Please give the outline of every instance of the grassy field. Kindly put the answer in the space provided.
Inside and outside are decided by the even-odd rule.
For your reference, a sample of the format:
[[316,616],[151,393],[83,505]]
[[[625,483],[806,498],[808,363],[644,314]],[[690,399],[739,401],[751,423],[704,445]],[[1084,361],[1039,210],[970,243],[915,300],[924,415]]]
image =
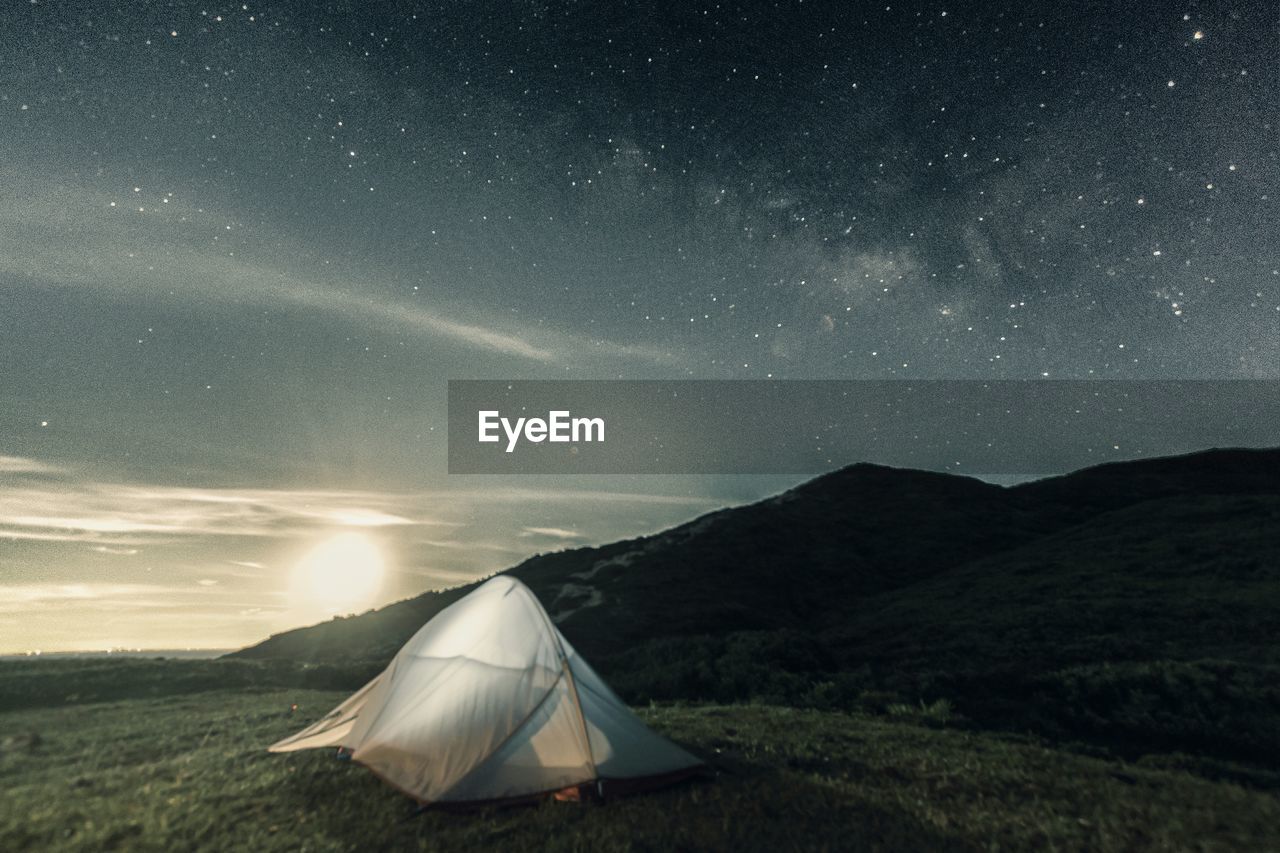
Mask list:
[[0,850],[99,850],[250,849],[254,850],[457,849],[645,850],[697,849],[912,850],[1280,850],[1280,798],[1271,793],[1208,780],[1174,769],[1086,757],[1017,737],[938,728],[882,717],[754,705],[646,708],[640,711],[648,723],[715,764],[718,778],[600,804],[557,803],[473,814],[412,813],[412,804],[358,766],[335,760],[328,751],[274,757],[264,747],[324,713],[347,694],[335,691],[237,688],[129,700],[9,710],[0,714]]

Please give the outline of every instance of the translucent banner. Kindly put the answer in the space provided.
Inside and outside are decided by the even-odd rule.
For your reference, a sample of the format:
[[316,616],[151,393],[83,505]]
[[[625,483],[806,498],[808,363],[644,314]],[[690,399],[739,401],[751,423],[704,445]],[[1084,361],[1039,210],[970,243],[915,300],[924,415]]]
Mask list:
[[556,381],[453,380],[448,387],[448,470],[460,474],[808,474],[859,462],[972,474],[1048,475],[1109,461],[1178,454],[1214,447],[1280,447],[1280,380],[1073,381],[883,380],[756,380]]

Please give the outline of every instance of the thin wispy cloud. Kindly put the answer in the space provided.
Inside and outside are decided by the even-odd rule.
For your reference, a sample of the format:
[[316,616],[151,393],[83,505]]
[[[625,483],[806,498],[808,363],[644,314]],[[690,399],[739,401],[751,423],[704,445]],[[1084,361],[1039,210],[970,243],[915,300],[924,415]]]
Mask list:
[[0,473],[7,474],[48,474],[61,473],[64,469],[56,465],[25,457],[6,455],[0,454]]
[[414,544],[445,550],[454,550],[472,552],[482,551],[506,554],[519,554],[525,550],[507,543],[465,540],[417,539]]
[[532,537],[542,537],[565,540],[574,540],[584,538],[576,531],[563,528],[551,527],[524,527],[521,532],[521,536]]
[[61,607],[68,604],[89,605],[106,608],[119,607],[134,609],[172,605],[187,591],[174,587],[154,584],[89,582],[85,583],[56,583],[0,584],[0,613],[29,613],[35,609]]
[[186,538],[214,536],[285,537],[327,527],[457,526],[453,523],[419,515],[404,496],[352,491],[249,489],[212,489],[62,481],[54,483],[21,483],[0,489],[0,538],[42,541],[94,542],[101,553],[125,553],[135,545]]
[[466,571],[442,569],[411,573],[414,577],[420,580],[426,589],[443,589],[474,582],[492,575],[494,571]]
[[[581,504],[620,504],[702,508],[718,504],[713,498],[618,491],[504,487],[395,493],[352,490],[236,488],[207,488],[76,480],[73,469],[28,458],[3,457],[21,460],[21,469],[34,475],[0,484],[0,539],[36,542],[82,542],[96,553],[123,556],[136,555],[143,546],[207,537],[291,538],[333,527],[447,529],[463,528],[485,506],[512,504],[575,506]],[[440,548],[467,548],[519,552],[515,545],[467,541],[467,537],[444,537],[428,533],[415,541]],[[554,525],[527,525],[516,528],[518,537],[542,537],[565,540],[583,539],[574,528]],[[227,561],[252,570],[266,567],[260,560]],[[428,506],[451,512],[452,518],[427,513]]]
[[464,489],[423,493],[423,496],[454,501],[469,500],[479,502],[528,504],[549,503],[622,503],[695,507],[723,505],[724,501],[705,495],[677,495],[616,490],[604,490],[557,488],[540,488],[496,485],[490,488],[471,490]]
[[[328,274],[307,275],[253,258],[234,215],[180,203],[176,198],[150,205],[68,182],[50,189],[46,186],[26,187],[24,203],[0,210],[0,272],[22,281],[62,288],[84,288],[130,296],[166,295],[205,305],[303,308],[364,326],[441,339],[469,348],[545,364],[576,364],[583,358],[600,356],[663,365],[677,365],[683,358],[669,348],[612,341],[602,337],[552,329],[542,322],[520,327],[467,307],[464,321],[417,295],[398,297],[376,281],[345,282]],[[4,169],[0,174],[5,183],[21,182],[21,173]],[[276,258],[283,254],[280,239],[263,240]],[[314,247],[298,247],[287,255],[314,257]],[[238,251],[213,242],[224,236]]]

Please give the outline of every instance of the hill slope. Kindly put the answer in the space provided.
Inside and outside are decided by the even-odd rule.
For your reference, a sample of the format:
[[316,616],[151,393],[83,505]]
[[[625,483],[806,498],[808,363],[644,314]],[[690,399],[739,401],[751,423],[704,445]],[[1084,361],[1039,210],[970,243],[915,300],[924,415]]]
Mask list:
[[[940,474],[855,464],[757,504],[716,512],[650,537],[532,557],[509,571],[530,585],[566,635],[628,699],[750,699],[842,706],[943,699],[973,721],[1133,746],[1191,747],[1229,756],[1280,761],[1275,711],[1280,699],[1280,659],[1270,626],[1280,614],[1280,451],[1229,450],[1099,467],[1011,488]],[[277,635],[235,656],[313,661],[385,660],[426,620],[472,587],[416,597],[365,615]]]

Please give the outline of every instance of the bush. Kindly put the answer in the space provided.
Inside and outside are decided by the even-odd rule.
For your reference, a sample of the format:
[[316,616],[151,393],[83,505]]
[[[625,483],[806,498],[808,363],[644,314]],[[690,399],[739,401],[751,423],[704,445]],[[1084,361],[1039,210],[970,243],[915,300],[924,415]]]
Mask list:
[[1081,666],[1050,673],[1038,679],[1030,713],[1046,728],[1061,735],[1098,739],[1143,750],[1201,751],[1256,761],[1280,763],[1280,667],[1209,660],[1188,662],[1162,661]]

